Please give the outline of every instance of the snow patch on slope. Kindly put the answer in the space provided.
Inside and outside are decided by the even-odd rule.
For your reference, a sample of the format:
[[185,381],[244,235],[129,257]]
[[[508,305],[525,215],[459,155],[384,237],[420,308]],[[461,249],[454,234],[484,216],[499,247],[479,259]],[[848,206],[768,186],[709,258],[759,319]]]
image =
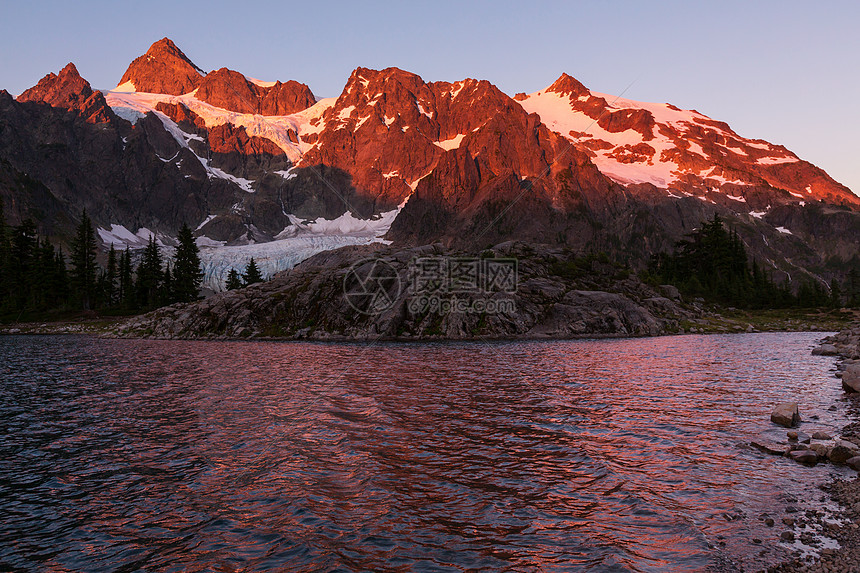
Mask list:
[[[630,129],[617,133],[608,132],[598,125],[597,121],[586,114],[573,108],[569,96],[543,90],[530,95],[525,99],[519,102],[527,113],[537,113],[546,126],[575,142],[585,141],[592,138],[606,141],[612,145],[611,149],[596,150],[592,160],[601,172],[616,181],[623,184],[650,183],[665,190],[669,185],[678,181],[678,165],[673,161],[660,161],[662,151],[675,148],[675,144],[660,135],[646,142],[640,132]],[[643,162],[622,163],[611,155],[617,148],[626,145],[634,146],[643,142],[655,149],[653,159]],[[689,122],[691,115],[680,115],[667,107],[656,109],[655,119],[667,123],[678,121],[683,118]],[[644,107],[644,104],[627,100],[617,100],[614,105],[624,107]],[[605,95],[606,102],[612,102],[614,98]],[[583,137],[577,134],[588,134]]]
[[[529,113],[537,113],[545,125],[573,142],[590,155],[593,162],[603,174],[622,184],[634,184],[649,183],[664,189],[691,175],[698,177],[700,169],[686,166],[682,168],[675,159],[678,153],[694,154],[706,159],[719,160],[708,153],[692,138],[703,129],[716,135],[719,145],[728,152],[749,160],[749,148],[768,151],[772,156],[756,159],[758,165],[770,165],[800,161],[794,155],[760,140],[747,140],[695,110],[682,110],[668,104],[641,102],[596,92],[581,95],[577,98],[547,90],[542,90],[528,95],[518,103]],[[647,139],[638,131],[630,129],[615,133],[603,129],[593,117],[576,108],[587,102],[599,103],[595,98],[602,98],[606,101],[605,114],[614,113],[620,110],[645,110],[654,117],[653,139]],[[746,182],[717,176],[709,176],[719,184],[750,185]],[[642,143],[654,149],[654,154],[643,153],[631,154],[629,149]],[[675,142],[681,137],[687,145]]]
[[459,148],[462,141],[466,134],[460,134],[450,139],[434,142],[435,145],[447,151]]
[[263,81],[255,78],[247,77],[247,81],[248,80],[258,86],[266,88],[272,87],[278,82],[272,81]]
[[759,158],[756,162],[762,165],[774,165],[778,164],[799,162],[801,160],[799,158],[791,156],[780,156],[778,157],[769,157]]
[[[249,136],[257,136],[264,137],[272,141],[286,153],[291,162],[296,163],[313,145],[303,142],[300,137],[298,144],[291,140],[290,131],[300,135],[305,134],[319,133],[325,126],[322,116],[325,111],[334,105],[336,98],[321,99],[313,106],[297,113],[284,116],[265,116],[254,114],[245,114],[222,109],[197,99],[194,92],[179,96],[123,91],[118,88],[104,93],[107,102],[117,115],[134,123],[148,112],[156,112],[157,103],[182,104],[202,118],[207,128],[230,123],[237,127],[244,127]],[[123,83],[123,90],[128,87]]]
[[160,237],[147,228],[141,228],[134,234],[124,226],[116,224],[111,224],[111,229],[98,228],[97,232],[101,240],[105,245],[125,248],[126,246],[133,249],[146,247],[151,237],[155,237],[156,243],[162,246],[164,245]]

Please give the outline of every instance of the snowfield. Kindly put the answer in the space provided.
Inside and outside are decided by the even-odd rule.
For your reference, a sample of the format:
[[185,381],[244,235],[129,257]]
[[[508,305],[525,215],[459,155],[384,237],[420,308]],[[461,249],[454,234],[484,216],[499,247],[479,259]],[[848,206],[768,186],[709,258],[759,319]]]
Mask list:
[[[701,129],[703,122],[711,122],[710,118],[694,110],[682,110],[668,104],[640,102],[597,92],[575,98],[544,89],[529,95],[519,103],[529,113],[537,113],[545,125],[575,143],[604,142],[606,147],[594,149],[592,160],[601,172],[621,184],[649,183],[665,190],[689,173],[714,181],[719,188],[726,184],[745,185],[749,183],[701,174],[696,170],[684,169],[672,157],[672,151],[677,150],[677,144],[663,132],[678,134],[687,141],[689,153],[707,157],[701,146],[684,135],[691,129]],[[591,96],[605,99],[608,111],[629,110],[647,110],[655,119],[654,139],[647,139],[640,133],[632,129],[612,133],[602,128],[595,119],[574,107],[576,102],[588,101]],[[708,125],[710,129],[728,142],[723,148],[736,155],[747,157],[748,153],[740,145],[766,150],[773,155],[758,159],[757,164],[770,165],[800,161],[797,157],[758,140],[749,140],[715,125]],[[618,151],[644,143],[655,150],[647,160],[628,161]]]

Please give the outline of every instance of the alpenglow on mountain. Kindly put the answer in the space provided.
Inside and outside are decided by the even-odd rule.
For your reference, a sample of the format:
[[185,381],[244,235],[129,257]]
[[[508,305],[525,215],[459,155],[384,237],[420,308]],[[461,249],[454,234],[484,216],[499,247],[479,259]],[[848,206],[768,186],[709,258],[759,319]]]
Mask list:
[[410,246],[440,241],[454,247],[478,248],[511,239],[565,245],[577,250],[618,252],[637,262],[667,247],[717,212],[730,222],[756,257],[782,275],[837,276],[856,258],[860,197],[781,145],[739,136],[726,123],[668,104],[644,103],[593,92],[565,73],[543,91],[509,96],[487,81],[426,82],[417,75],[395,68],[354,70],[339,97],[320,99],[301,81],[260,81],[224,67],[207,73],[166,37],[132,62],[112,91],[96,92],[71,63],[16,98],[0,90],[0,191],[12,224],[31,216],[44,234],[65,241],[83,209],[94,219],[104,244],[142,246],[152,234],[168,245],[183,222],[195,229],[212,286],[253,255],[269,275],[322,250],[382,240]]

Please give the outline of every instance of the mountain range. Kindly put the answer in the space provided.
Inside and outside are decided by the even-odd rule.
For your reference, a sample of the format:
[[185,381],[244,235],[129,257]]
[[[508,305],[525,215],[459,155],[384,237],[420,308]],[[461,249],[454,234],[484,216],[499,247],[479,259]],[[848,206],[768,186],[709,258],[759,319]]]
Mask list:
[[725,123],[672,105],[638,102],[592,91],[566,73],[537,93],[508,95],[486,80],[429,81],[403,70],[355,68],[338,97],[318,99],[307,85],[294,80],[266,82],[223,68],[206,73],[166,37],[131,63],[113,90],[95,91],[71,63],[15,98],[0,90],[0,191],[10,223],[33,217],[42,233],[65,242],[84,208],[98,226],[103,244],[142,246],[152,233],[167,245],[183,222],[195,229],[213,284],[251,253],[262,257],[266,272],[281,270],[320,250],[381,240],[408,247],[437,242],[453,248],[478,249],[511,239],[570,247],[576,251],[606,251],[641,265],[654,252],[665,250],[715,213],[730,221],[755,257],[784,277],[807,275],[823,280],[842,275],[859,260],[860,198],[820,169],[780,145],[740,136]]

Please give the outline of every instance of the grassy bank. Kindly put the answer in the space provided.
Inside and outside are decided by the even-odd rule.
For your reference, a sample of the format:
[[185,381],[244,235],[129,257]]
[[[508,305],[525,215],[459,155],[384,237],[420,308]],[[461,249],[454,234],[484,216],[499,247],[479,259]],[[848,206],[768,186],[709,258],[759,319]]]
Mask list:
[[701,319],[682,321],[681,325],[685,332],[716,333],[745,332],[839,331],[843,329],[860,318],[860,311],[853,309],[801,309],[745,310],[712,306],[705,308]]
[[[703,309],[701,318],[681,321],[679,333],[712,334],[750,332],[832,332],[845,329],[853,322],[860,321],[860,311],[853,309],[802,309],[746,310],[708,306]],[[36,316],[22,316],[20,321],[10,320],[0,322],[0,334],[90,334],[97,335],[109,332],[116,324],[136,314],[82,312],[78,311]]]

